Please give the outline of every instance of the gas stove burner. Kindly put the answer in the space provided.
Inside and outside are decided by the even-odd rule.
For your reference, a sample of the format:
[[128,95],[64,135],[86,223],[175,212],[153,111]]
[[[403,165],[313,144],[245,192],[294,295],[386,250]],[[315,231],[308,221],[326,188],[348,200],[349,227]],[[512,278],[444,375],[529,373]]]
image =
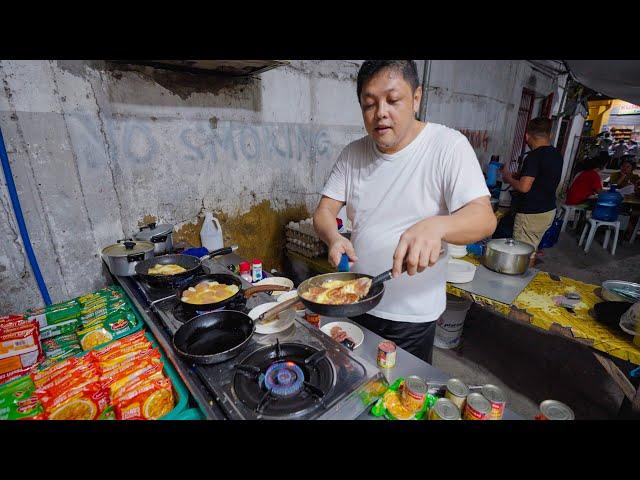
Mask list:
[[299,392],[303,386],[304,380],[304,374],[301,368],[293,362],[287,362],[279,361],[268,367],[263,379],[264,384],[268,391],[279,397],[289,396]]
[[235,369],[233,388],[240,401],[260,418],[302,417],[313,412],[324,405],[324,399],[334,386],[335,380],[335,372],[333,364],[327,359],[327,350],[319,350],[310,346],[296,343],[280,343],[276,340],[276,344],[258,349],[249,354]]

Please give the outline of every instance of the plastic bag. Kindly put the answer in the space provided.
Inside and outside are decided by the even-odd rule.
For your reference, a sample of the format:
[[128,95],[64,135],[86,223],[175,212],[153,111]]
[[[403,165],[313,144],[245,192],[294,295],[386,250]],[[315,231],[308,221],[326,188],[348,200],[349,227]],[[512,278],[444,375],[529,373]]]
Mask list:
[[[391,385],[389,387],[387,391],[374,405],[371,410],[371,414],[377,417],[383,416],[390,420],[397,420],[398,418],[390,412],[385,403],[389,404],[391,400],[396,405],[400,398],[392,398],[400,395],[402,386],[404,383],[404,378],[400,377]],[[435,403],[438,399],[433,395],[427,394],[423,405],[418,411],[413,414],[407,413],[407,417],[402,419],[411,420],[421,420],[429,410]],[[401,406],[398,410],[402,410]]]

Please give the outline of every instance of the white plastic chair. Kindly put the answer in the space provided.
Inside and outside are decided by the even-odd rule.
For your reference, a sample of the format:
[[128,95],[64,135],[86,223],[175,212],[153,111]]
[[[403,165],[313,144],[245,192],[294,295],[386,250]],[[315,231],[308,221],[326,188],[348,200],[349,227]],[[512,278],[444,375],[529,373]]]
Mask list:
[[576,205],[570,205],[562,204],[560,207],[563,212],[563,221],[561,229],[561,233],[565,231],[570,218],[573,218],[572,229],[576,228],[581,214],[584,213],[586,214],[587,208],[586,206]]
[[615,229],[615,233],[612,247],[611,254],[615,255],[620,229],[620,221],[618,220],[613,222],[598,220],[590,217],[584,228],[578,245],[582,245],[587,235],[587,230],[589,229],[588,237],[586,238],[586,242],[584,250],[586,254],[588,253],[594,238],[596,232],[599,227],[603,226],[607,227],[603,244],[603,248],[606,250],[608,245],[611,229]]

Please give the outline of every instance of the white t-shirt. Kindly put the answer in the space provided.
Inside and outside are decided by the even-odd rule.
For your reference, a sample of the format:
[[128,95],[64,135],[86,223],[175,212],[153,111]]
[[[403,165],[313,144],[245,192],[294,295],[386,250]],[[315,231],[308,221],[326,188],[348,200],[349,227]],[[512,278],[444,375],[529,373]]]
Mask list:
[[[350,271],[377,276],[393,266],[393,255],[402,233],[417,222],[434,215],[446,215],[459,209],[472,200],[490,195],[475,153],[465,136],[459,132],[439,124],[428,123],[415,139],[403,149],[393,154],[382,154],[369,136],[353,141],[342,150],[322,192],[326,196],[346,203],[346,211],[353,228],[351,238],[358,260]],[[445,309],[447,257],[443,256],[435,265],[414,276],[405,275],[385,282],[385,293],[380,303],[368,313],[384,319],[406,322],[428,322],[437,320]]]

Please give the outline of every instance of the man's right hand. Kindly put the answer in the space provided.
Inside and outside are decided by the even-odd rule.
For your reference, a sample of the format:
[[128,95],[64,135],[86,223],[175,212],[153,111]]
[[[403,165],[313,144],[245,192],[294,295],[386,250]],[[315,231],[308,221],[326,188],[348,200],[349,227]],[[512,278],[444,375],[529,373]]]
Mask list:
[[337,268],[340,262],[342,254],[346,253],[350,260],[349,264],[350,268],[358,259],[352,244],[348,239],[341,235],[334,240],[333,240],[329,246],[328,258],[330,263],[333,267]]

